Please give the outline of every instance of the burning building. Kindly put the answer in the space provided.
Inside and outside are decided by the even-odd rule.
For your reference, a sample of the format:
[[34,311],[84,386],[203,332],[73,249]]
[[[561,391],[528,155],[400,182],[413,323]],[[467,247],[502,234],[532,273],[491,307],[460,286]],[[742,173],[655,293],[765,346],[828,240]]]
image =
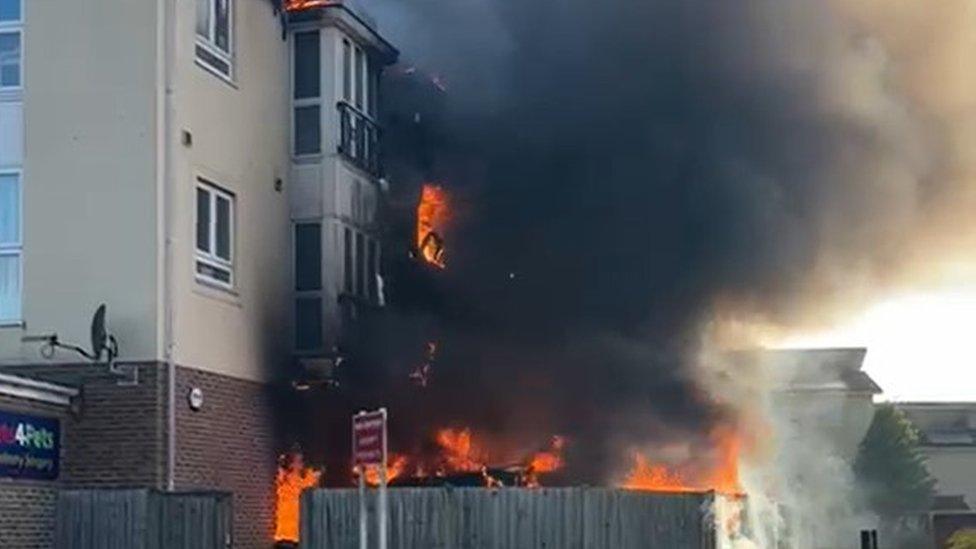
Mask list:
[[[221,546],[268,549],[274,540],[296,536],[298,491],[318,483],[318,473],[291,470],[276,479],[276,456],[289,445],[287,409],[299,388],[328,386],[343,361],[355,364],[362,323],[382,305],[382,205],[385,186],[380,158],[379,83],[383,71],[398,55],[370,18],[341,1],[295,3],[270,0],[165,1],[126,6],[102,0],[63,4],[0,0],[0,393],[0,547],[52,547],[57,497],[62,488],[105,490],[125,487],[219,495]],[[102,324],[117,345],[92,345],[92,313],[101,302],[108,306]],[[276,510],[289,521],[275,523]]]

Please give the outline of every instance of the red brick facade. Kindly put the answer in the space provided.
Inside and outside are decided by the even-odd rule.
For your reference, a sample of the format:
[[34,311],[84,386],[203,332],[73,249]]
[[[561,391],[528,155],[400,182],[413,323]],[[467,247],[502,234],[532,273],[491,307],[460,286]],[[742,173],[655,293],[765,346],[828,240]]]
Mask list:
[[[274,421],[270,388],[265,385],[182,367],[177,370],[176,408],[177,416],[176,489],[213,489],[233,492],[234,522],[234,548],[266,549],[272,546],[273,528],[274,491],[273,485],[276,465],[276,442],[273,429]],[[189,407],[188,395],[192,387],[200,388],[204,398],[203,405],[196,412]]]

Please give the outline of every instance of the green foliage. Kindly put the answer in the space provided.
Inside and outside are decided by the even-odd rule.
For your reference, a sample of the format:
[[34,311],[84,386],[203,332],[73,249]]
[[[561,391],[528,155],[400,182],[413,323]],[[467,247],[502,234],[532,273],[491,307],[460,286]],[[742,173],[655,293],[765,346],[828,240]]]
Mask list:
[[976,530],[970,529],[963,529],[955,532],[948,540],[947,549],[976,549]]
[[892,406],[887,404],[878,407],[865,437],[861,443],[854,467],[855,475],[867,491],[868,501],[874,511],[886,519],[896,519],[908,514],[928,511],[931,504],[935,483],[926,466],[925,459],[918,448],[919,432],[901,412]]

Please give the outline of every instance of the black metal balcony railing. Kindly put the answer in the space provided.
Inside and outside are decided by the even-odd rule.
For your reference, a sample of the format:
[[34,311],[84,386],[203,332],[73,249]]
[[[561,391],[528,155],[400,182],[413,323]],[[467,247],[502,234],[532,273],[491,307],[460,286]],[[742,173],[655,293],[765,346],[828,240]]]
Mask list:
[[370,118],[346,102],[338,102],[337,107],[340,119],[340,136],[338,148],[338,152],[344,156],[354,164],[365,171],[377,177],[382,175],[379,150],[380,127]]

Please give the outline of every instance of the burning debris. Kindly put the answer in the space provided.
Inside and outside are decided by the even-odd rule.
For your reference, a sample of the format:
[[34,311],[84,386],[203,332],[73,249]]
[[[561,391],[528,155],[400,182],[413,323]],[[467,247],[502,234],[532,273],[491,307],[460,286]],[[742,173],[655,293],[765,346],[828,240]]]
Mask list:
[[727,429],[716,429],[711,438],[714,444],[714,455],[702,459],[698,456],[694,456],[687,462],[674,467],[659,463],[654,463],[646,456],[637,450],[633,454],[633,467],[622,484],[623,488],[633,490],[679,492],[694,492],[714,490],[729,495],[742,493],[742,487],[739,480],[740,441],[735,433]]
[[442,269],[446,267],[445,258],[445,242],[443,238],[443,234],[450,215],[448,197],[443,187],[431,184],[424,184],[421,190],[421,194],[417,209],[416,244],[418,253],[421,259],[438,268]]
[[[476,439],[469,428],[441,428],[431,436],[433,450],[427,453],[405,454],[393,452],[388,458],[387,477],[391,486],[412,487],[426,487],[445,486],[499,488],[508,487],[541,487],[541,478],[562,469],[563,465],[565,441],[564,437],[554,436],[546,449],[528,453],[521,459],[495,461],[488,446]],[[379,485],[379,469],[371,468],[366,471],[365,481],[372,486]]]
[[323,472],[305,465],[303,454],[299,451],[292,451],[279,457],[278,469],[275,485],[275,531],[274,538],[276,542],[297,543],[299,539],[300,501],[301,493],[305,490],[319,485]]

